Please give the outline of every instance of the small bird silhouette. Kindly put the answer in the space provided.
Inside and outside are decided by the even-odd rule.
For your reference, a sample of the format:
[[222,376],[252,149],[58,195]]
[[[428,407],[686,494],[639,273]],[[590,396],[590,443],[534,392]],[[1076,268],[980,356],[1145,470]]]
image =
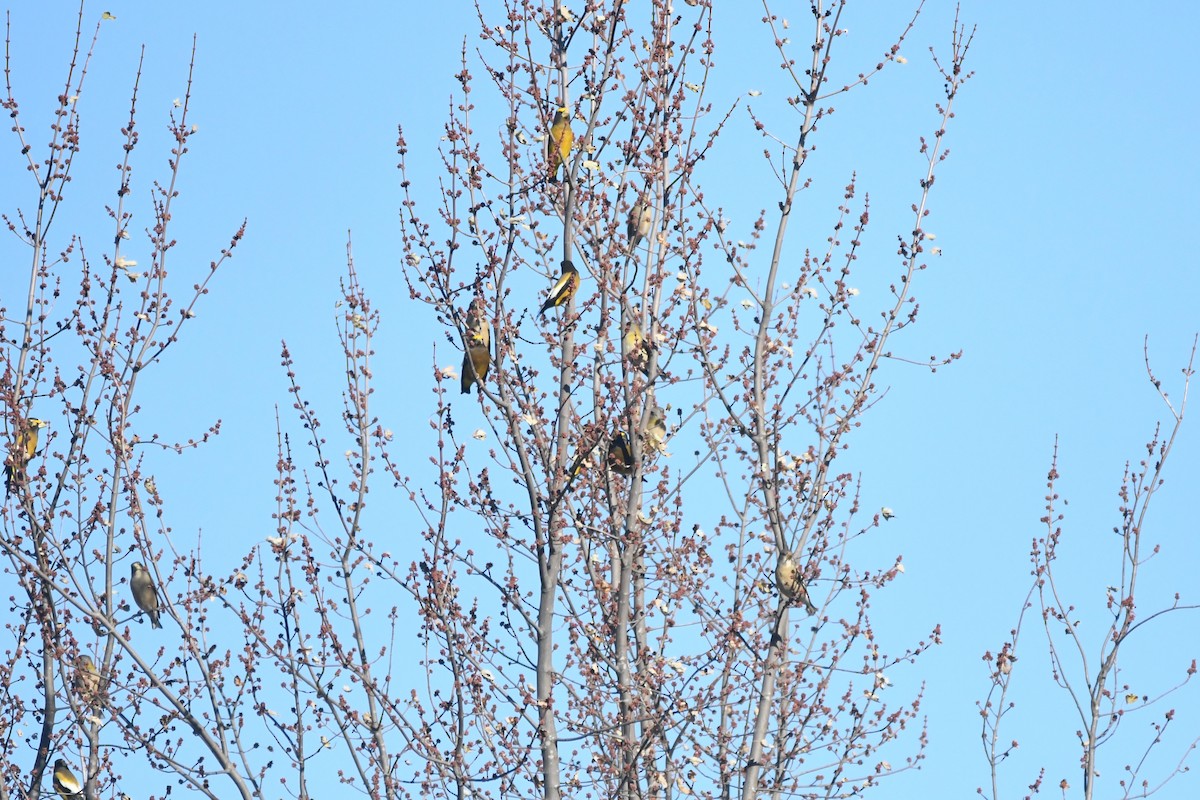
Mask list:
[[776,582],[778,591],[789,603],[797,602],[803,605],[808,615],[816,614],[817,609],[812,603],[802,577],[802,573],[791,553],[781,549],[778,554],[776,569]]

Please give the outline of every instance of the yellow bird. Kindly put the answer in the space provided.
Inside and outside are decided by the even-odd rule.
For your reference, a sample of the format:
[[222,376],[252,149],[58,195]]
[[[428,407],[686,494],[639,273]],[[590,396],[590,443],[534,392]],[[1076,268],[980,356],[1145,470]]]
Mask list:
[[622,475],[629,475],[633,470],[634,465],[632,451],[629,441],[624,432],[617,432],[613,437],[608,449],[607,460],[610,469]]
[[587,462],[586,454],[581,453],[576,455],[575,459],[568,470],[568,474],[571,479],[578,477]]
[[149,615],[153,628],[161,628],[159,602],[153,580],[145,565],[140,562],[134,562],[131,567],[131,578],[130,582],[132,594],[137,605],[141,610]]
[[650,343],[646,338],[639,320],[640,316],[640,310],[634,308],[630,313],[625,325],[622,341],[622,356],[630,361],[632,365],[644,374],[649,375]]
[[645,434],[646,441],[652,449],[660,453],[665,450],[663,443],[667,434],[667,427],[665,421],[665,410],[659,406],[655,406],[650,412],[646,427]]
[[461,391],[464,395],[469,392],[473,384],[484,382],[488,373],[491,355],[490,340],[490,328],[482,302],[479,298],[474,298],[468,308],[465,321],[467,346],[464,352],[461,374]]
[[558,179],[558,173],[559,167],[567,162],[574,142],[574,135],[570,125],[569,109],[564,106],[557,109],[547,139],[548,178],[550,183],[556,183]]
[[12,492],[15,485],[26,481],[26,466],[36,453],[40,428],[48,427],[48,423],[38,418],[29,418],[17,434],[15,445],[11,451],[4,470],[6,496]]
[[89,704],[93,702],[98,693],[100,685],[100,676],[90,656],[85,654],[81,654],[76,657],[73,685],[82,702]]
[[649,235],[654,215],[654,207],[646,201],[645,196],[639,196],[629,213],[627,221],[627,234],[628,240],[627,253],[632,253],[639,243]]
[[577,290],[580,284],[580,275],[570,260],[563,260],[562,265],[562,274],[552,288],[548,297],[539,310],[539,317],[549,308],[561,306],[569,302]]
[[63,758],[57,758],[54,764],[53,777],[53,785],[56,792],[65,800],[82,796],[82,786]]
[[802,577],[801,571],[791,553],[781,549],[778,554],[776,569],[776,581],[778,592],[789,602],[797,602],[803,605],[808,615],[816,613],[817,609],[812,603]]

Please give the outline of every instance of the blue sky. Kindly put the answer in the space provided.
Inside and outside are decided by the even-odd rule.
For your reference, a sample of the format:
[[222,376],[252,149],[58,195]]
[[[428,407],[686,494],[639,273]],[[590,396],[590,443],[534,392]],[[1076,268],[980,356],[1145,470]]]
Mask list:
[[[931,745],[922,770],[901,777],[877,796],[914,791],[965,797],[986,780],[974,702],[988,690],[982,653],[1004,641],[1029,586],[1028,551],[1043,512],[1046,471],[1058,436],[1070,579],[1082,603],[1099,612],[1119,554],[1113,545],[1118,483],[1126,459],[1137,459],[1165,410],[1144,375],[1144,337],[1164,387],[1175,396],[1199,320],[1200,274],[1187,232],[1197,216],[1196,89],[1190,58],[1200,7],[1169,2],[1155,19],[1137,19],[1127,4],[1044,4],[1035,11],[979,0],[962,4],[962,19],[979,27],[968,66],[977,73],[960,96],[928,223],[944,253],[919,280],[920,322],[894,346],[916,361],[962,349],[963,359],[937,373],[894,363],[883,374],[889,394],[869,415],[849,458],[864,477],[864,508],[893,507],[898,516],[873,538],[864,556],[884,564],[902,553],[908,571],[876,610],[886,637],[908,643],[941,622],[945,642],[908,674],[925,681]],[[219,417],[223,434],[199,451],[158,463],[178,540],[202,530],[207,548],[272,532],[275,403],[289,411],[279,341],[289,341],[304,385],[333,428],[341,406],[335,309],[349,229],[361,280],[381,311],[379,407],[388,426],[428,438],[435,342],[440,364],[456,363],[431,315],[414,312],[401,279],[396,125],[404,125],[414,174],[432,216],[437,148],[463,46],[478,47],[473,11],[466,3],[250,4],[146,4],[111,0],[81,102],[84,144],[59,230],[79,230],[95,260],[110,242],[102,206],[113,198],[121,127],[140,47],[146,47],[140,98],[139,214],[147,221],[149,180],[165,176],[167,115],[184,86],[193,33],[198,41],[191,118],[199,127],[184,166],[172,269],[190,286],[245,217],[248,235],[216,279],[189,338],[147,380],[147,414],[168,438],[192,438]],[[852,169],[872,198],[872,218],[857,278],[864,302],[883,301],[896,271],[895,236],[908,230],[921,167],[916,137],[932,133],[940,83],[929,62],[928,46],[945,51],[955,6],[946,0],[930,0],[903,52],[908,59],[841,101],[819,132],[815,184],[802,198],[800,241],[820,244]],[[1006,776],[1015,794],[1046,764],[1048,783],[1077,779],[1072,718],[1051,682],[1038,630],[1025,633],[1014,729],[1023,749]],[[1153,608],[1177,590],[1195,602],[1195,487],[1200,471],[1200,434],[1186,425],[1150,519],[1149,538],[1162,546],[1139,601]],[[41,143],[63,75],[75,16],[72,3],[23,3],[11,8],[13,82],[32,141]],[[710,92],[718,106],[759,89],[761,105],[782,96],[757,6],[717,2],[718,66]],[[746,192],[746,175],[763,177],[759,140],[742,113],[725,143],[729,167],[711,168],[704,182],[737,229],[777,197]],[[1162,668],[1178,675],[1198,638],[1196,617],[1180,615],[1149,631],[1127,677],[1142,692],[1163,685]],[[840,64],[851,73],[874,63],[908,18],[903,4],[853,4],[844,20],[851,33]],[[10,135],[0,137],[4,212],[28,204],[29,190]],[[1165,706],[1182,709],[1181,732],[1200,730],[1200,697],[1189,687]],[[1184,775],[1160,797],[1193,797],[1197,783]],[[1159,715],[1152,709],[1131,722],[1139,737]],[[18,286],[9,270],[0,285],[6,307]],[[486,120],[487,92],[482,80],[473,98]],[[1177,754],[1189,738],[1176,736],[1163,752]]]

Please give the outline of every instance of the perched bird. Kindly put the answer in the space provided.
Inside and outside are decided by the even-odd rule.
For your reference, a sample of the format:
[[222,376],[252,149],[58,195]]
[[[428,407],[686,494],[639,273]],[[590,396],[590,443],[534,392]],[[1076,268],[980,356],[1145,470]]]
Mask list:
[[539,317],[549,308],[561,306],[569,302],[577,290],[580,284],[580,275],[570,260],[563,260],[562,265],[562,274],[553,286],[548,297],[539,310]]
[[82,796],[82,786],[63,758],[57,758],[54,764],[53,777],[53,785],[56,792],[65,800]]
[[161,628],[159,609],[159,599],[151,576],[144,564],[140,562],[133,562],[131,569],[131,579],[130,583],[133,596],[138,607],[149,615],[153,628]]
[[6,496],[12,492],[15,485],[26,480],[25,472],[27,464],[34,456],[37,449],[39,430],[48,426],[47,422],[37,418],[28,418],[16,436],[15,443],[11,451],[4,470]]
[[466,395],[476,382],[481,383],[485,380],[489,369],[491,353],[490,342],[490,327],[480,298],[474,298],[468,308],[465,321],[467,345],[464,355],[461,373],[461,392]]
[[778,554],[776,569],[776,580],[777,588],[782,596],[789,602],[798,602],[804,605],[807,615],[815,614],[817,609],[812,603],[802,577],[801,571],[791,553],[781,549]]
[[654,207],[648,202],[644,196],[639,196],[630,211],[627,220],[627,229],[628,243],[626,252],[632,253],[639,243],[649,235],[654,215]]
[[558,173],[559,167],[567,162],[574,140],[574,135],[570,125],[569,109],[564,106],[557,109],[547,139],[548,178],[550,183],[556,183],[558,179]]
[[659,406],[655,406],[651,411],[648,418],[645,432],[646,442],[656,451],[661,453],[664,449],[663,443],[667,433],[667,429],[665,421],[665,410]]
[[73,681],[73,687],[83,703],[90,704],[96,698],[100,685],[100,676],[90,656],[85,654],[79,654],[75,661],[75,669]]
[[588,466],[587,453],[578,453],[568,470],[569,478],[573,480],[575,478],[582,472],[586,464]]
[[607,457],[609,468],[622,475],[629,475],[633,470],[634,465],[632,451],[629,441],[624,432],[617,432],[613,437],[609,446]]
[[622,356],[631,362],[633,366],[643,373],[648,375],[650,356],[650,344],[645,336],[639,320],[641,311],[634,309],[630,313],[625,325],[622,340]]

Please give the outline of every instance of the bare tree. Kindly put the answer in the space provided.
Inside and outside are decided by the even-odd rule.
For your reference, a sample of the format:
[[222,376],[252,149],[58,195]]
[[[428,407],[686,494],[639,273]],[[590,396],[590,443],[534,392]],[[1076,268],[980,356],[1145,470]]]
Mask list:
[[[475,409],[454,408],[450,390],[439,407],[438,492],[412,496],[425,521],[426,550],[409,571],[408,589],[424,609],[432,687],[466,685],[452,696],[432,688],[412,715],[391,721],[421,745],[423,791],[451,795],[524,791],[554,799],[565,793],[628,798],[699,794],[751,798],[763,791],[813,796],[847,796],[921,759],[922,733],[905,756],[894,741],[918,718],[919,697],[893,699],[887,673],[937,641],[938,631],[902,653],[884,654],[874,642],[869,597],[903,570],[898,559],[881,569],[850,566],[851,545],[880,522],[857,523],[856,478],[835,465],[876,394],[876,371],[892,357],[889,338],[917,317],[912,292],[927,245],[923,223],[971,39],[956,21],[936,133],[920,145],[928,164],[913,202],[914,224],[899,240],[899,277],[876,325],[862,322],[850,279],[869,215],[855,182],[849,183],[825,252],[797,255],[787,241],[795,199],[806,183],[814,136],[834,97],[851,96],[896,58],[912,22],[850,86],[831,86],[827,75],[841,37],[842,3],[813,5],[803,63],[793,61],[785,21],[766,13],[798,117],[794,132],[773,132],[750,110],[713,108],[705,99],[714,17],[703,3],[678,15],[659,3],[639,21],[623,3],[574,15],[559,3],[541,10],[513,4],[506,22],[482,26],[497,55],[480,57],[508,112],[504,120],[480,123],[471,100],[476,89],[464,50],[461,100],[448,124],[441,224],[426,222],[412,193],[402,211],[411,295],[437,310],[451,348],[471,348],[471,313],[487,308],[494,351]],[[703,163],[721,159],[721,134],[746,116],[765,137],[764,158],[777,182],[777,196],[738,243],[721,208],[710,205],[702,188]],[[524,272],[544,275],[552,319],[532,329]],[[562,109],[574,123],[574,147],[559,173]],[[690,509],[715,494],[728,508],[702,524]],[[790,612],[811,603],[814,617],[797,638]],[[472,438],[498,443],[485,452],[462,432],[465,415],[482,420]],[[782,595],[774,589],[775,561],[791,570]],[[572,297],[575,268],[584,278]]]
[[[847,84],[831,79],[845,37],[843,1],[813,3],[799,33],[764,4],[766,41],[777,49],[792,129],[773,129],[755,98],[717,105],[710,84],[718,18],[706,2],[566,5],[509,0],[498,14],[478,3],[482,50],[462,52],[458,97],[447,120],[437,203],[407,179],[408,145],[399,133],[404,272],[411,298],[443,331],[432,356],[434,450],[429,481],[372,402],[380,311],[360,283],[349,246],[339,321],[346,382],[339,429],[329,435],[286,345],[282,355],[293,403],[278,419],[276,532],[219,574],[203,561],[201,543],[174,541],[168,506],[144,460],[147,449],[187,450],[220,430],[216,421],[185,443],[166,443],[139,422],[140,376],[170,355],[213,275],[244,234],[239,228],[203,277],[169,274],[172,208],[191,133],[188,93],[170,119],[175,141],[167,177],[155,184],[141,260],[133,256],[137,88],[135,80],[110,248],[98,269],[76,237],[55,240],[54,213],[67,194],[90,46],[79,31],[48,154],[27,144],[11,82],[5,95],[36,209],[4,218],[29,252],[30,280],[26,307],[5,319],[3,384],[14,491],[3,513],[6,574],[22,593],[2,674],[4,715],[40,727],[30,742],[4,729],[2,793],[35,798],[49,785],[54,758],[65,757],[91,798],[111,796],[135,757],[176,785],[212,798],[315,794],[333,782],[373,797],[756,797],[763,793],[825,798],[854,796],[924,757],[920,691],[901,695],[890,679],[940,639],[938,628],[899,652],[883,651],[871,616],[871,600],[904,570],[900,557],[862,566],[858,543],[882,522],[859,508],[861,477],[838,464],[879,393],[880,369],[907,360],[892,338],[917,319],[915,289],[931,244],[924,226],[973,34],[955,18],[948,50],[933,57],[944,86],[930,135],[916,143],[922,158],[886,304],[864,309],[852,280],[871,210],[848,162],[842,199],[826,228],[794,219],[797,197],[809,184],[819,126],[837,103],[865,102],[873,78],[897,62],[922,10],[897,22],[896,37]],[[703,190],[710,171],[748,162],[722,145],[735,126],[761,134],[768,206],[749,222],[736,221]],[[396,489],[385,526],[366,510]],[[826,239],[820,251],[796,243],[797,230]],[[495,98],[477,109],[473,94],[486,88]]]
[[[174,549],[153,478],[141,470],[147,449],[189,448],[215,431],[215,426],[188,443],[168,444],[139,424],[138,384],[168,353],[186,329],[211,278],[243,235],[239,229],[202,277],[177,297],[168,278],[173,202],[192,130],[188,117],[190,90],[169,118],[174,144],[165,178],[151,185],[148,222],[140,222],[134,206],[139,71],[134,81],[114,204],[103,208],[112,226],[111,243],[97,263],[82,238],[57,234],[56,219],[71,190],[88,68],[100,27],[86,39],[82,4],[71,55],[44,150],[28,133],[12,83],[11,53],[6,49],[4,108],[11,118],[18,156],[27,166],[24,203],[2,217],[28,259],[27,294],[14,315],[3,316],[4,368],[0,384],[9,442],[25,444],[42,422],[50,425],[27,452],[10,445],[8,465],[12,476],[2,514],[7,586],[13,590],[6,629],[12,637],[0,669],[5,685],[0,756],[4,765],[0,796],[37,798],[47,789],[52,758],[68,753],[88,798],[98,797],[118,772],[114,751],[128,747],[174,773],[183,783],[216,797],[205,776],[224,771],[247,799],[252,793],[242,764],[234,764],[225,669],[232,659],[207,643],[201,601],[217,591],[215,582],[188,569],[192,561]],[[137,615],[126,576],[135,561],[148,565],[152,591],[142,601],[157,597],[178,638],[170,655],[135,635]],[[148,253],[139,264],[132,251]],[[27,725],[37,732],[22,740]]]
[[[1005,796],[1000,768],[1019,746],[1018,739],[1000,733],[1016,710],[1014,682],[1029,679],[1043,648],[1021,641],[1027,621],[1043,629],[1052,683],[1063,691],[1077,715],[1081,796],[1094,798],[1102,775],[1100,755],[1118,749],[1113,758],[1128,759],[1114,777],[1112,766],[1104,793],[1125,798],[1149,797],[1186,769],[1186,759],[1200,741],[1200,735],[1192,735],[1164,769],[1150,761],[1152,753],[1165,747],[1163,738],[1175,722],[1175,708],[1164,708],[1169,699],[1196,674],[1196,660],[1176,665],[1177,683],[1149,690],[1132,686],[1123,668],[1132,653],[1156,647],[1151,629],[1164,627],[1176,613],[1200,608],[1183,602],[1178,591],[1169,605],[1149,609],[1138,598],[1154,594],[1144,590],[1158,548],[1146,528],[1151,504],[1164,482],[1165,468],[1184,421],[1196,352],[1194,340],[1177,403],[1173,403],[1151,367],[1147,341],[1145,360],[1147,376],[1171,415],[1166,427],[1157,426],[1138,465],[1127,464],[1119,487],[1119,518],[1106,552],[1112,560],[1112,570],[1087,581],[1104,597],[1103,610],[1097,609],[1106,626],[1095,636],[1081,628],[1081,618],[1091,615],[1093,602],[1078,599],[1063,579],[1071,563],[1062,564],[1058,549],[1065,539],[1056,484],[1060,474],[1057,443],[1047,480],[1045,535],[1034,538],[1031,551],[1033,582],[1013,630],[997,652],[983,655],[990,672],[990,690],[979,704],[984,752],[990,771],[990,793],[979,792],[991,800]],[[1028,786],[1035,795],[1043,787],[1046,765]],[[1130,727],[1154,713],[1148,732]],[[1058,784],[1064,796],[1071,785],[1065,776]],[[1124,742],[1121,748],[1107,747],[1119,738]],[[1019,652],[1026,663],[1015,669]]]

